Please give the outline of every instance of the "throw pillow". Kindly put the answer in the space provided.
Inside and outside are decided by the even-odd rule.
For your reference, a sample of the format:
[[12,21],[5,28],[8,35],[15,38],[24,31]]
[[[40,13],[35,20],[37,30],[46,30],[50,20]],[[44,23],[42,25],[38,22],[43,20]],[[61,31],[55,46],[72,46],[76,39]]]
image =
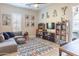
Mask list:
[[15,36],[13,32],[6,32],[9,36],[11,38]]
[[0,42],[3,42],[5,39],[2,33],[0,35]]
[[10,38],[8,34],[5,32],[3,32],[3,33],[5,40],[8,40]]

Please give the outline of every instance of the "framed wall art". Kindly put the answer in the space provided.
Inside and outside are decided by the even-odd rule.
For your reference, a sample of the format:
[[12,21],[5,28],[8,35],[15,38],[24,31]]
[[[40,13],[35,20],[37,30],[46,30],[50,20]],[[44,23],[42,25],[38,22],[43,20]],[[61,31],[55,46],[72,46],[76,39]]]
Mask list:
[[7,25],[5,26],[10,25],[11,25],[11,15],[7,14],[2,14],[2,25]]
[[47,11],[46,13],[46,17],[49,18],[49,15]]
[[35,16],[31,16],[33,17],[30,19],[35,20]]
[[29,22],[28,23],[27,21],[26,26],[29,27]]
[[57,17],[57,11],[56,8],[53,12],[53,17]]
[[44,19],[44,13],[40,16],[43,16],[40,18]]
[[25,15],[25,19],[29,19],[29,15]]
[[35,26],[34,22],[31,22],[31,26],[34,27]]

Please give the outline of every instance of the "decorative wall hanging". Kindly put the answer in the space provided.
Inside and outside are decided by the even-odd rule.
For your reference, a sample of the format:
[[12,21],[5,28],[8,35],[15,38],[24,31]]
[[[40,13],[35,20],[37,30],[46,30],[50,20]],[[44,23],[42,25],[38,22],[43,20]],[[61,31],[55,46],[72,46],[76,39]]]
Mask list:
[[61,21],[65,20],[63,19],[65,18],[61,17]]
[[29,22],[27,22],[26,26],[27,24],[27,28],[29,26]]
[[32,20],[36,19],[35,18],[35,16],[32,16]]
[[63,12],[63,15],[67,14],[66,13],[66,11],[68,7],[66,6],[65,6],[61,8]]
[[35,25],[34,22],[31,22],[31,26],[35,27],[33,26]]
[[66,17],[61,17],[61,21],[67,21],[69,19]]
[[57,10],[54,10],[53,13],[53,17],[57,17]]
[[46,13],[46,17],[49,18],[49,15],[47,11]]
[[2,14],[2,25],[10,25],[11,23],[11,15],[7,14]]
[[79,10],[79,7],[75,7],[77,8],[74,8],[74,16],[78,14]]
[[29,19],[29,16],[27,15],[26,14],[25,19]]
[[42,14],[42,20],[44,18],[44,14]]

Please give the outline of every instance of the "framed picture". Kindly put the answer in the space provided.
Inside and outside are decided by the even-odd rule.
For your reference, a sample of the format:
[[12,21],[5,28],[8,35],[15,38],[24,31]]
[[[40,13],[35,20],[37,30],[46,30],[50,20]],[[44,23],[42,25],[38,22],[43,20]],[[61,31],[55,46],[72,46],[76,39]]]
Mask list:
[[6,26],[11,24],[11,15],[7,14],[2,14],[2,25],[6,25]]
[[53,17],[56,17],[57,15],[57,10],[54,10],[53,13]]
[[44,17],[44,13],[43,13],[41,18],[43,19]]
[[27,24],[27,28],[29,26],[29,22],[27,22],[26,26]]
[[32,16],[32,20],[36,19],[35,18],[35,16]]
[[49,18],[49,15],[47,11],[46,13],[46,17]]
[[31,26],[35,27],[33,26],[35,26],[34,22],[31,22]]
[[29,15],[25,15],[25,19],[29,19]]

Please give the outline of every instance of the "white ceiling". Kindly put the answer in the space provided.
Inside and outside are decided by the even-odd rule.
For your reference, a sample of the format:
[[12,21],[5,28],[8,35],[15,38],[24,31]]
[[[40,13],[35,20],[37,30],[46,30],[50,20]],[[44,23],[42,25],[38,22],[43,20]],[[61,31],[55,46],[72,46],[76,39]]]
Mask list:
[[43,8],[47,5],[46,3],[42,3],[38,4],[40,6],[37,8],[31,5],[35,4],[33,3],[9,3],[7,4],[12,5],[18,7],[30,9],[35,10],[39,10]]

